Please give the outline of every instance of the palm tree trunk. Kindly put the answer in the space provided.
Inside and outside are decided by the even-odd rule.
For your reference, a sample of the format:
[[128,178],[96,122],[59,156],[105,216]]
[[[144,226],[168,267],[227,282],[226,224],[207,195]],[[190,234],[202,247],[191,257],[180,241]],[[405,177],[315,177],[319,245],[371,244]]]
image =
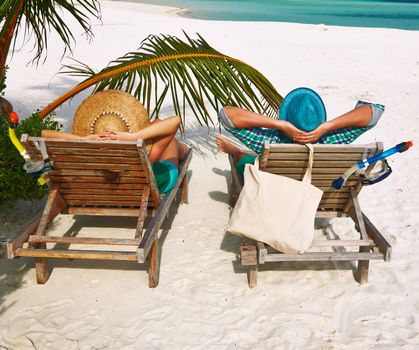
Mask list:
[[18,17],[22,10],[23,6],[23,0],[19,0],[16,5],[12,13],[9,22],[6,17],[4,24],[4,26],[1,31],[0,40],[0,76],[4,74],[4,69],[8,53],[15,29]]

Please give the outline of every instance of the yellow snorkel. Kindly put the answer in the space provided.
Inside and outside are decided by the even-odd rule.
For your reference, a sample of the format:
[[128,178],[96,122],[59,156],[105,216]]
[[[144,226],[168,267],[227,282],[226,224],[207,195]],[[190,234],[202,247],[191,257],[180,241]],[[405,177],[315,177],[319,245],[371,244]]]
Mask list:
[[19,115],[15,112],[11,112],[9,116],[10,123],[8,131],[10,139],[25,161],[23,168],[27,175],[37,179],[38,184],[42,186],[46,183],[45,176],[44,178],[45,173],[53,169],[52,168],[49,159],[44,159],[36,162],[31,160],[30,157],[16,136],[15,129],[19,122]]

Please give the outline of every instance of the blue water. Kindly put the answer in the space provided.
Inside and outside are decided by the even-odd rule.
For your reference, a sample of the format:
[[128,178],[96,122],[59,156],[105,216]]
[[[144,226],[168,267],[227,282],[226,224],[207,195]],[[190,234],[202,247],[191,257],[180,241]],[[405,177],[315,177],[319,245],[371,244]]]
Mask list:
[[149,0],[129,0],[127,1],[185,8],[182,16],[201,19],[241,21],[267,21],[290,22],[347,26],[364,27],[395,28],[414,30],[419,30],[419,0],[398,1],[394,0],[267,0]]

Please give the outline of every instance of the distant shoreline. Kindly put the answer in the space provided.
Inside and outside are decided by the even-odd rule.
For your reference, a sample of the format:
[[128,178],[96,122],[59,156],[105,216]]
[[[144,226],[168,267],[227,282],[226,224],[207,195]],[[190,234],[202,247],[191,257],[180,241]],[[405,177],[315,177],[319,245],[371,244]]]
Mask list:
[[[202,11],[198,8],[183,6],[185,7],[174,7],[148,2],[140,2],[143,0],[126,0],[126,3],[164,8],[163,12],[169,15],[173,15],[195,20],[218,21],[247,22],[261,22],[288,23],[332,26],[362,28],[384,28],[419,31],[419,3],[410,3],[413,7],[413,12],[398,6],[398,11],[392,10],[397,7],[385,6],[383,11],[376,12],[377,6],[385,3],[376,3],[375,7],[371,2],[365,10],[360,6],[352,8],[353,14],[348,13],[340,6],[335,5],[334,10],[325,10],[326,6],[320,6],[320,10],[317,9],[311,14],[298,13],[298,7],[292,6],[288,9],[289,13],[284,13],[283,17],[280,18],[276,15],[278,8],[282,4],[272,5],[272,12],[261,12],[259,7],[250,2],[246,4],[251,7],[244,11],[235,11],[235,8],[231,8],[228,16],[224,13],[210,8],[206,8]],[[123,2],[109,0],[109,2],[119,3]],[[314,7],[314,3],[310,6]]]

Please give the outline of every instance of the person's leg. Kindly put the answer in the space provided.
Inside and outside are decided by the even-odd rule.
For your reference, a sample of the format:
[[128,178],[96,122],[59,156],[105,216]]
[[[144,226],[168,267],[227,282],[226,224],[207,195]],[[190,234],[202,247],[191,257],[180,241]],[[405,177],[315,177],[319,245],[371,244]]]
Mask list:
[[[160,192],[162,194],[171,190],[178,180],[179,171],[178,173],[179,160],[185,159],[184,158],[189,147],[175,139],[175,132],[171,134],[159,137],[155,137],[151,139],[153,145],[149,156],[152,166],[155,179]],[[156,119],[148,128],[152,128],[153,133],[155,132],[159,132],[161,126],[165,128],[165,121]]]
[[252,154],[241,149],[220,135],[216,135],[216,143],[219,150],[227,154],[232,156],[236,168],[239,173],[243,175],[245,166],[247,164],[254,164],[257,157],[255,154]]
[[172,117],[162,120],[156,119],[151,123],[152,124],[136,133],[136,137],[143,140],[150,140],[152,143],[152,147],[149,158],[152,165],[157,160],[169,160],[177,166],[179,157],[179,149],[177,140],[174,137],[180,124],[180,117]]
[[241,158],[247,154],[250,154],[247,152],[245,152],[222,136],[218,135],[216,135],[216,144],[219,150],[227,154],[232,156],[235,163],[238,163]]
[[169,161],[178,166],[179,160],[183,160],[185,156],[188,149],[188,145],[179,142],[174,136],[166,147],[160,140],[156,142],[158,143],[153,144],[153,149],[156,145],[161,148],[165,147],[160,153],[156,160],[161,161]]

